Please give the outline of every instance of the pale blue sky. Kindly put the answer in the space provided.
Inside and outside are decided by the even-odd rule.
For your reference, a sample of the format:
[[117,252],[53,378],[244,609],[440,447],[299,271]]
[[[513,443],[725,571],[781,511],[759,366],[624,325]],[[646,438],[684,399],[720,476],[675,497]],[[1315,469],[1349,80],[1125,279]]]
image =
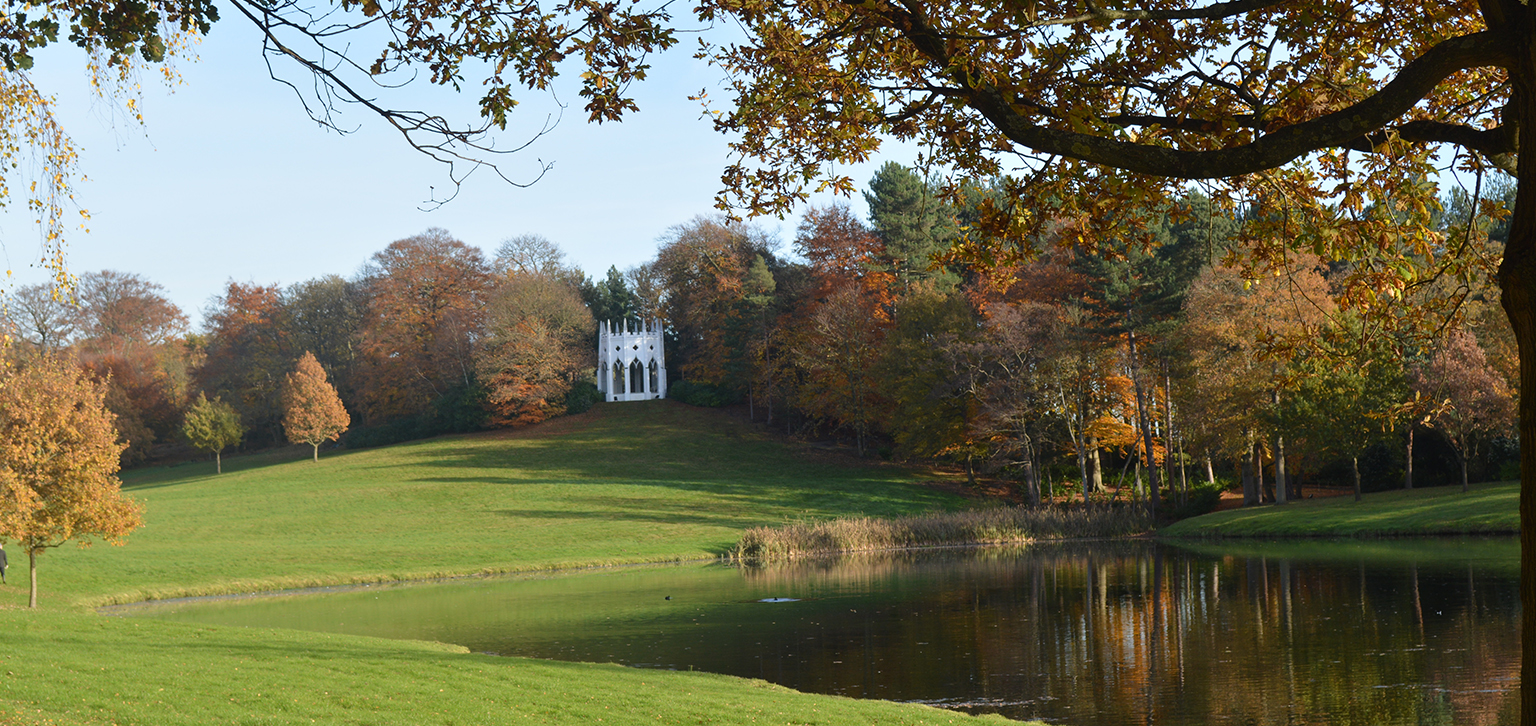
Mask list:
[[[533,188],[517,189],[488,174],[476,174],[452,203],[429,213],[417,209],[432,189],[448,186],[446,168],[409,149],[397,133],[359,108],[347,116],[361,130],[346,137],[320,128],[306,116],[290,90],[268,79],[253,28],[229,11],[199,48],[200,61],[179,63],[185,83],[169,93],[155,78],[145,81],[145,126],[118,121],[88,94],[82,59],[69,48],[41,55],[33,77],[44,90],[57,95],[62,120],[83,152],[84,182],[77,187],[77,200],[92,213],[91,232],[69,238],[68,261],[73,272],[113,269],[140,274],[166,287],[168,296],[194,319],[228,280],[285,285],[331,273],[349,276],[374,253],[391,242],[436,225],[490,253],[507,236],[540,233],[560,245],[574,262],[593,275],[647,261],[667,228],[711,211],[728,148],[687,95],[715,85],[720,72],[690,58],[692,41],[656,60],[651,79],[636,90],[641,111],[621,124],[588,125],[571,86],[563,95],[570,107],[557,128],[505,165],[514,178],[535,174],[537,158],[555,165]],[[38,250],[36,230],[23,215],[2,214],[0,239],[16,285],[42,281],[47,275],[32,265]],[[401,103],[469,110],[475,98],[424,89],[413,90]],[[862,186],[886,158],[910,164],[916,153],[891,147],[884,158],[848,172]],[[545,97],[529,92],[522,118],[536,127],[555,106]],[[759,220],[788,246],[796,221]],[[512,131],[503,143],[521,143],[523,135]],[[862,197],[849,200],[864,215]]]

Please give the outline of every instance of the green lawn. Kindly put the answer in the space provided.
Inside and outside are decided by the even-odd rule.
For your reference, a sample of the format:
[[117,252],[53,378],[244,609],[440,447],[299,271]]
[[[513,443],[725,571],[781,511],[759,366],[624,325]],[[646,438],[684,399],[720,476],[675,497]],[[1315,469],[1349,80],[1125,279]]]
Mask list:
[[852,514],[887,516],[959,507],[960,499],[917,484],[923,475],[897,467],[857,464],[776,443],[723,414],[664,401],[600,406],[590,413],[522,431],[442,438],[376,450],[325,453],[317,465],[301,451],[226,459],[224,475],[214,475],[211,463],[127,472],[126,491],[146,505],[145,525],[121,547],[61,548],[40,558],[41,611],[25,611],[26,561],[12,550],[11,584],[0,589],[0,725],[276,723],[385,724],[794,723],[837,724],[974,723],[963,715],[929,708],[798,694],[758,682],[723,677],[469,655],[454,647],[276,630],[207,627],[94,615],[90,606],[193,594],[245,592],[299,586],[708,557],[724,552],[747,526]]
[[[851,466],[835,458],[786,448],[721,413],[661,401],[599,407],[590,413],[526,430],[441,438],[372,450],[327,453],[315,464],[295,449],[291,459],[229,457],[220,476],[210,463],[127,472],[124,489],[146,505],[146,526],[129,536],[126,547],[63,548],[45,554],[39,569],[45,603],[95,605],[179,596],[548,568],[716,557],[730,548],[745,527],[856,513],[885,516],[959,507],[957,497],[914,485],[915,473],[892,466]],[[15,589],[0,591],[0,605],[24,602]]]
[[1161,537],[1287,537],[1512,534],[1519,532],[1519,482],[1472,485],[1470,492],[1462,493],[1459,487],[1442,487],[1368,494],[1357,504],[1350,495],[1223,511],[1181,521],[1159,531]]
[[131,724],[154,726],[206,726],[210,724],[397,724],[401,726],[531,724],[818,724],[826,725],[1011,723],[1001,718],[976,718],[923,706],[802,694],[761,682],[701,673],[683,673],[469,654],[454,646],[292,631],[200,626],[57,611],[26,613],[4,611],[0,644],[0,726]]

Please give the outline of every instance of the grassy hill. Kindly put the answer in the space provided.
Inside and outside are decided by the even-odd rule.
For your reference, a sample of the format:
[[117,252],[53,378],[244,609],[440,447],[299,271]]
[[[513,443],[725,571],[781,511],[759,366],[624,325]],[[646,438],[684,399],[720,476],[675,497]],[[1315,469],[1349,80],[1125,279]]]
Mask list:
[[1519,482],[1476,484],[1465,494],[1457,486],[1383,492],[1365,495],[1358,504],[1349,496],[1297,501],[1281,506],[1264,506],[1223,511],[1183,520],[1158,531],[1161,537],[1256,537],[1399,536],[1487,534],[1513,534],[1519,532]]
[[[914,484],[920,478],[908,469],[856,462],[778,443],[720,412],[661,401],[607,406],[531,429],[439,438],[373,450],[325,453],[319,463],[297,456],[229,457],[222,475],[214,475],[211,463],[131,471],[123,476],[126,491],[146,505],[146,524],[121,547],[60,548],[41,559],[40,578],[45,602],[95,605],[197,594],[229,593],[303,586],[712,557],[727,551],[746,527],[849,514],[888,516],[957,507],[958,497]],[[22,602],[14,589],[0,590],[0,605]]]
[[532,429],[442,438],[373,450],[328,453],[316,464],[297,451],[227,459],[224,475],[214,475],[211,463],[128,472],[125,491],[146,505],[145,525],[121,547],[61,548],[40,558],[41,611],[25,610],[26,559],[13,552],[10,584],[0,588],[0,726],[55,724],[459,724],[724,723],[891,724],[999,722],[925,707],[804,695],[751,680],[471,655],[456,647],[276,630],[208,627],[94,615],[89,606],[193,594],[228,593],[313,585],[710,557],[725,551],[748,526],[857,514],[888,516],[961,506],[960,498],[919,484],[924,475],[896,467],[856,462],[778,443],[721,413],[659,401],[608,406]]

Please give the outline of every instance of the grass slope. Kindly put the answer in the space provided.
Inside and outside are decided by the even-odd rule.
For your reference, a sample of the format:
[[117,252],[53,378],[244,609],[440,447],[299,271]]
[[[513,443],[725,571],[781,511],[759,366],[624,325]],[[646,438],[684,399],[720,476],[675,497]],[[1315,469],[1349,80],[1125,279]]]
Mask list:
[[1454,486],[1368,494],[1357,504],[1351,496],[1298,501],[1281,506],[1267,506],[1223,511],[1184,520],[1158,531],[1162,537],[1284,537],[1512,534],[1519,532],[1519,483],[1474,484],[1466,494]]
[[209,627],[47,610],[6,619],[0,638],[0,726],[136,724],[159,726],[205,726],[209,724],[356,724],[401,726],[531,724],[819,724],[823,725],[1012,723],[998,717],[976,718],[923,706],[803,694],[762,682],[701,673],[681,673],[470,654],[448,645],[278,630]]
[[224,475],[214,476],[211,463],[129,472],[125,490],[146,505],[146,523],[123,547],[61,548],[40,558],[42,611],[24,611],[26,562],[12,555],[11,581],[0,597],[0,726],[127,724],[499,724],[690,723],[904,724],[1002,722],[917,706],[807,695],[740,678],[470,655],[453,646],[274,630],[212,627],[98,616],[82,610],[93,605],[190,594],[223,593],[309,585],[706,557],[724,552],[748,526],[853,514],[888,516],[957,507],[959,499],[915,484],[919,476],[895,467],[854,466],[780,445],[723,415],[663,401],[612,406],[525,431],[443,438],[387,448],[278,462],[279,454],[229,459]]
[[[847,515],[892,516],[960,506],[958,497],[914,485],[915,473],[894,466],[850,466],[833,457],[791,449],[718,412],[658,401],[596,407],[592,412],[523,431],[437,438],[387,448],[326,454],[317,464],[305,458],[273,463],[270,457],[229,458],[223,475],[214,475],[211,463],[128,472],[124,490],[146,505],[146,524],[128,538],[127,547],[59,548],[39,560],[44,601],[96,605],[198,594],[213,594],[317,585],[712,557],[728,551],[747,527]],[[0,591],[0,604],[23,602],[15,589]]]

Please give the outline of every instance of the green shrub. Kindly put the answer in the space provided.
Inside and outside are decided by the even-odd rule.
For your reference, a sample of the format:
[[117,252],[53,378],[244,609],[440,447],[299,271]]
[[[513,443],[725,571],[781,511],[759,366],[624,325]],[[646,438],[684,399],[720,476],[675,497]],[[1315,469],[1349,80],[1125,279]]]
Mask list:
[[1202,481],[1194,484],[1191,488],[1185,506],[1172,508],[1171,518],[1177,520],[1206,514],[1215,510],[1219,503],[1222,493],[1228,486],[1227,482],[1219,480],[1214,483]]
[[604,396],[594,383],[590,381],[582,381],[573,385],[567,393],[564,400],[566,414],[577,414],[587,411],[596,403],[604,400]]
[[432,408],[419,414],[369,427],[354,427],[345,434],[343,440],[345,447],[351,449],[382,446],[449,433],[466,433],[483,429],[489,416],[486,406],[486,391],[477,382],[452,388],[433,402]]
[[694,383],[687,381],[679,381],[668,385],[668,397],[689,405],[701,407],[720,407],[737,402],[737,397],[727,388],[710,384]]

